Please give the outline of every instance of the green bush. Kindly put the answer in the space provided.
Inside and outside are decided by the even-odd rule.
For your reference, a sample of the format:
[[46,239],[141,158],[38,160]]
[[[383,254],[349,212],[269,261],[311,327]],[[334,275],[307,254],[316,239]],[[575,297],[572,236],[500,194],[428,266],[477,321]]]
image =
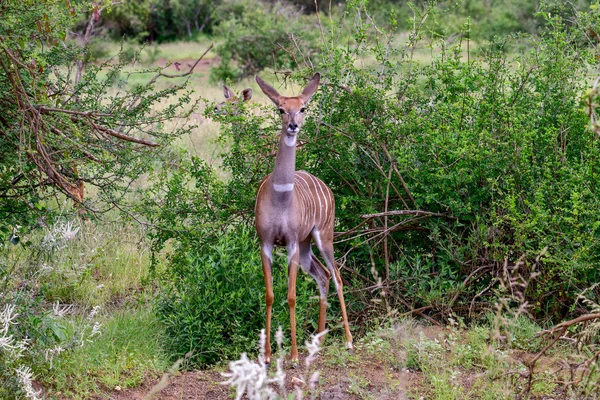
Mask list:
[[215,34],[223,39],[222,43],[216,47],[215,51],[220,56],[220,64],[211,71],[211,78],[218,83],[227,80],[237,80],[256,74],[268,67],[277,70],[294,70],[302,61],[297,44],[302,50],[305,58],[311,58],[317,55],[314,43],[318,29],[313,18],[308,18],[290,6],[278,3],[270,5],[261,3],[257,0],[245,0],[247,1],[226,3],[216,11],[221,22],[215,29]]
[[[160,319],[165,326],[169,353],[176,359],[190,352],[193,365],[206,365],[237,358],[241,352],[256,353],[256,338],[265,325],[265,290],[259,245],[253,232],[246,228],[228,230],[220,235],[213,244],[207,244],[199,237],[177,247],[169,259],[168,271],[163,279],[163,291],[159,298],[157,310]],[[297,301],[298,341],[302,344],[317,324],[318,308],[310,305],[318,304],[318,296],[315,283],[306,274],[300,274],[297,283]],[[289,334],[289,312],[287,302],[287,265],[285,257],[274,257],[273,270],[275,302],[273,306],[273,334],[279,325]]]
[[[426,33],[413,31],[408,46],[398,52],[388,46],[389,38],[373,27],[360,1],[339,25],[354,26],[350,41],[341,26],[327,32],[329,51],[314,67],[323,73],[323,84],[310,102],[308,117],[300,135],[302,143],[297,155],[297,168],[312,172],[331,187],[336,198],[336,231],[343,234],[336,244],[336,254],[354,274],[346,277],[354,288],[373,287],[380,278],[386,291],[347,291],[349,316],[363,327],[370,318],[418,307],[440,320],[452,310],[455,316],[466,317],[489,309],[508,288],[498,285],[508,275],[528,277],[518,301],[527,302],[533,315],[543,319],[559,319],[570,313],[579,293],[600,279],[597,265],[600,245],[598,179],[600,147],[579,100],[587,84],[584,78],[594,63],[595,49],[585,44],[586,26],[598,24],[598,10],[578,15],[581,28],[568,27],[559,17],[547,17],[544,34],[528,39],[528,50],[509,55],[505,50],[511,43],[511,37],[465,56],[466,44],[458,40],[451,44],[430,38],[437,52],[430,61],[418,63],[412,51]],[[154,232],[156,250],[175,238],[175,253],[169,264],[178,273],[172,282],[221,281],[224,286],[228,281],[215,272],[226,262],[235,264],[238,271],[260,267],[257,246],[241,247],[231,232],[251,232],[255,194],[260,180],[272,170],[279,126],[278,117],[271,107],[261,111],[244,105],[232,115],[209,115],[222,123],[220,142],[224,146],[221,180],[215,170],[196,160],[162,176],[161,183],[167,182],[167,192],[155,191],[158,207],[145,207],[155,225],[165,227]],[[193,348],[218,352],[197,362],[211,362],[233,348],[235,352],[252,345],[232,332],[256,332],[262,325],[262,313],[249,328],[230,329],[230,319],[217,319],[199,344],[199,315],[188,311],[186,318],[169,318],[171,337],[181,334],[178,356]],[[186,302],[162,301],[163,315],[179,315],[169,304],[183,308]],[[290,78],[303,85],[313,71],[299,70]],[[256,291],[242,293],[262,300],[262,283],[258,277]],[[406,214],[372,217],[367,215],[402,209]],[[245,248],[243,260],[224,250],[228,248]],[[222,342],[220,328],[229,330]],[[215,232],[230,232],[221,238]],[[252,276],[262,276],[259,268]],[[179,293],[170,288],[169,296]],[[247,265],[250,255],[256,259]]]

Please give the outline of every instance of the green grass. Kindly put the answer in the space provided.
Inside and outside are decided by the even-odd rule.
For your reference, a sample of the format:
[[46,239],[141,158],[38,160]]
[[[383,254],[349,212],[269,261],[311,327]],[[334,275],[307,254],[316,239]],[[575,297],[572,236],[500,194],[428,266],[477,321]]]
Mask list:
[[[40,380],[49,388],[48,397],[56,398],[82,399],[100,391],[113,390],[118,386],[122,388],[134,387],[141,384],[147,376],[155,376],[167,368],[167,356],[163,352],[161,346],[162,329],[154,317],[153,311],[144,306],[109,312],[99,318],[102,334],[83,346],[75,348],[56,357],[50,370],[39,372]],[[69,322],[74,326],[86,322],[79,319],[73,319]]]
[[[56,250],[46,254],[36,261],[44,267],[43,278],[40,283],[42,294],[47,301],[74,304],[80,307],[101,306],[123,300],[141,289],[141,280],[147,273],[150,258],[150,254],[141,232],[137,231],[136,227],[126,224],[121,221],[99,225],[89,221],[74,222],[80,229],[74,239],[67,243],[65,248]],[[34,239],[38,243],[43,239],[39,237]]]
[[[51,232],[58,238],[57,228],[60,223],[22,238],[22,243],[31,242],[28,246],[15,246],[4,248],[1,255],[3,262],[12,266],[11,281],[6,288],[27,286],[33,288],[36,301],[30,300],[32,311],[22,309],[15,328],[28,329],[25,334],[33,341],[24,362],[33,369],[37,381],[44,385],[46,398],[66,398],[73,399],[88,398],[91,394],[114,389],[117,385],[123,388],[139,385],[149,376],[157,375],[166,368],[167,356],[160,345],[163,332],[148,302],[153,287],[142,282],[148,275],[150,260],[149,248],[139,227],[118,218],[112,222],[97,223],[72,217],[61,222],[72,221],[72,230],[79,229],[72,239],[59,240],[53,249],[43,243]],[[61,317],[53,315],[52,308],[57,301],[62,308],[70,306],[70,311]],[[65,350],[54,357],[51,368],[46,352],[59,346]],[[99,323],[100,335],[90,336],[95,323]],[[96,306],[100,312],[92,319],[89,312]]]

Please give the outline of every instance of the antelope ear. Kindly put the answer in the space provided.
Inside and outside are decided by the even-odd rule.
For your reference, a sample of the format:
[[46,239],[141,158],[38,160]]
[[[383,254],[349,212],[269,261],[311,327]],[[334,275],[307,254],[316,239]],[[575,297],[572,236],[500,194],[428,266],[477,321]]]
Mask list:
[[319,85],[320,79],[320,73],[317,72],[311,79],[307,85],[302,92],[300,96],[303,100],[305,104],[308,103],[317,90]]
[[267,95],[276,106],[279,106],[280,102],[281,95],[277,92],[278,91],[265,82],[259,77],[255,76],[256,81],[259,86],[265,95]]
[[232,90],[225,85],[223,85],[223,92],[225,99],[229,99],[234,97],[234,94]]
[[251,99],[252,97],[252,89],[250,88],[246,88],[248,89],[244,89],[242,92],[243,101],[247,101]]

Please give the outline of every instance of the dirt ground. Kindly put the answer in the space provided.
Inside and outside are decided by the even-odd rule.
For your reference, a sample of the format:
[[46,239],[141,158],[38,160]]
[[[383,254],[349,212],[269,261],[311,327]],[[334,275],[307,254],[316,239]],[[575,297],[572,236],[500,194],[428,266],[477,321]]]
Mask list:
[[[381,399],[407,399],[407,389],[417,382],[419,378],[419,374],[405,369],[397,370],[383,362],[374,360],[358,363],[351,363],[347,366],[341,365],[333,365],[325,366],[323,362],[319,362],[316,367],[320,372],[320,381],[315,398],[331,400],[362,399],[366,398]],[[219,383],[227,379],[218,372],[212,371],[194,371],[181,373],[171,378],[167,387],[160,391],[154,398],[162,400],[186,400],[196,399],[219,400],[230,400],[235,397],[235,390]],[[143,399],[158,381],[157,379],[150,379],[142,387],[131,390],[114,391],[101,395],[97,399],[121,400],[130,399]],[[289,394],[298,388],[306,390],[304,363],[302,359],[299,367],[294,369],[286,365],[286,387]],[[310,374],[315,370],[311,367]]]
[[[393,399],[409,399],[408,390],[412,391],[412,398],[417,395],[422,373],[409,370],[399,365],[398,360],[403,358],[397,347],[393,345],[386,350],[370,348],[368,344],[357,342],[352,352],[347,351],[341,343],[330,343],[320,352],[317,360],[307,372],[304,358],[307,352],[301,350],[299,366],[293,369],[288,360],[284,358],[285,381],[288,394],[300,389],[308,391],[308,379],[313,372],[319,370],[320,376],[314,398],[325,400],[376,399],[384,400]],[[152,398],[163,400],[189,400],[193,399],[228,400],[235,398],[235,390],[220,383],[227,379],[217,371],[211,370],[209,371],[195,371],[178,373],[170,378],[168,385]],[[156,378],[147,380],[143,386],[133,389],[106,392],[95,398],[99,400],[136,400],[143,399],[160,380]],[[442,328],[430,327],[421,330],[429,339],[440,338],[444,335]],[[274,371],[275,365],[273,364],[270,371]],[[383,339],[393,344],[387,337]]]

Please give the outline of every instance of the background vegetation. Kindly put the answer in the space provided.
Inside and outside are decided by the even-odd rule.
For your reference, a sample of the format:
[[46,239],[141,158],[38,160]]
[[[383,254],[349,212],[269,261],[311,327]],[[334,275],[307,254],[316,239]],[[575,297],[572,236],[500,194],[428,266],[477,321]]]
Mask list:
[[[263,281],[253,224],[254,195],[260,180],[272,170],[280,121],[271,108],[258,101],[232,105],[228,113],[214,113],[214,102],[223,100],[216,83],[225,81],[245,87],[255,73],[267,77],[283,92],[292,93],[317,70],[326,78],[309,106],[309,119],[303,128],[297,164],[325,181],[337,196],[336,254],[347,284],[347,301],[353,331],[359,337],[408,313],[437,324],[463,326],[497,311],[487,328],[500,335],[509,321],[548,327],[570,318],[597,313],[600,252],[599,196],[600,148],[596,119],[599,15],[597,3],[498,1],[429,2],[357,1],[333,5],[327,2],[139,1],[114,4],[46,0],[42,2],[4,2],[0,7],[0,233],[0,383],[0,397],[41,396],[31,384],[34,375],[46,396],[86,397],[101,390],[137,385],[148,375],[163,371],[170,362],[186,356],[187,367],[211,365],[255,349],[256,336],[264,324]],[[307,278],[298,280],[300,342],[316,329],[316,286]],[[287,326],[285,257],[277,252],[275,325]],[[597,332],[573,322],[568,329],[596,357],[582,360],[597,364]],[[407,363],[422,369],[431,368],[416,345]],[[340,334],[336,298],[329,313],[332,336]]]

